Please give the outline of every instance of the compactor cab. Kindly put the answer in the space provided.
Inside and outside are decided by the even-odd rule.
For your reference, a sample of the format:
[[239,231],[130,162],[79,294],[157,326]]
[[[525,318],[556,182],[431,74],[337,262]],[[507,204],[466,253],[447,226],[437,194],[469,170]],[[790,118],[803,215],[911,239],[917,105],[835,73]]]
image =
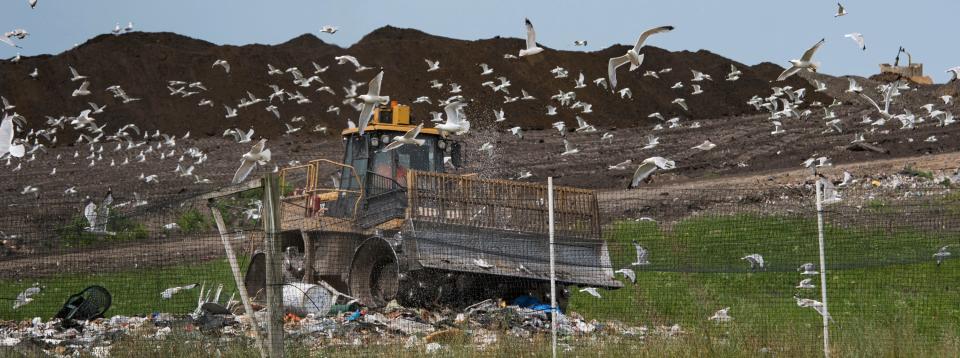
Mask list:
[[375,108],[370,122],[361,135],[358,128],[348,128],[342,131],[344,146],[343,167],[339,174],[340,197],[333,211],[344,215],[353,213],[353,203],[357,197],[351,193],[364,193],[363,211],[369,213],[391,208],[379,208],[378,201],[395,201],[384,200],[384,196],[398,191],[407,187],[406,179],[408,170],[445,173],[448,168],[444,158],[448,157],[450,167],[459,168],[461,164],[461,143],[444,137],[436,128],[423,128],[417,138],[425,141],[423,145],[404,145],[394,150],[383,151],[384,147],[393,141],[394,137],[401,136],[417,126],[410,123],[410,107],[398,104],[394,101],[388,105]]

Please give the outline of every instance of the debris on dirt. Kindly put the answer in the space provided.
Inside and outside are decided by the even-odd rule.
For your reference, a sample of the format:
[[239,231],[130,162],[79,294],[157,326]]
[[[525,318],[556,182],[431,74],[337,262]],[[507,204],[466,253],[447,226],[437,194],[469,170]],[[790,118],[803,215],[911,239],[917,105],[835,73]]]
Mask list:
[[[394,305],[389,311],[376,312],[361,310],[330,316],[319,316],[312,314],[285,320],[284,329],[287,337],[311,345],[321,346],[354,345],[363,342],[391,342],[424,349],[429,352],[436,352],[451,344],[463,342],[474,344],[480,349],[495,343],[504,335],[526,338],[550,333],[550,313],[517,306],[500,306],[495,300],[487,300],[464,311],[445,309],[431,311]],[[60,318],[44,322],[39,317],[27,322],[0,321],[0,353],[4,347],[22,347],[32,345],[49,355],[66,356],[89,354],[99,356],[110,350],[112,345],[121,340],[161,340],[171,335],[212,335],[225,340],[247,340],[250,328],[249,321],[242,315],[204,313],[196,318],[187,315],[155,314],[149,317],[116,316],[80,323],[78,327],[68,328]],[[649,328],[631,326],[615,321],[603,322],[585,319],[575,312],[567,314],[558,313],[558,333],[562,336],[585,336],[594,335],[627,336],[643,339]],[[657,329],[665,337],[674,336],[682,331],[677,327]],[[258,311],[257,316],[265,316],[265,311]]]

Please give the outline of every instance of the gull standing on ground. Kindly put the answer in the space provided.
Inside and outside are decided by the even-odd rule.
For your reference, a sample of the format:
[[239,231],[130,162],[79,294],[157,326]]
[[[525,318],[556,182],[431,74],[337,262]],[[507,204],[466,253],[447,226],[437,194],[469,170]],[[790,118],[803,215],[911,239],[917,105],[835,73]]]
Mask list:
[[536,34],[533,25],[529,19],[525,19],[526,38],[525,47],[519,51],[519,57],[522,57],[534,55],[541,53],[544,49],[536,45]]
[[812,72],[817,72],[819,67],[819,63],[811,62],[812,58],[818,49],[822,46],[825,41],[825,38],[819,41],[805,52],[799,60],[796,59],[790,60],[791,66],[785,70],[778,76],[777,81],[782,81],[797,73],[801,70],[806,70]]
[[938,266],[940,266],[944,260],[951,256],[951,252],[947,251],[951,245],[947,245],[940,248],[937,253],[936,252],[933,256],[936,260]]
[[720,322],[727,322],[733,319],[733,318],[728,315],[728,310],[729,312],[730,307],[726,307],[717,311],[710,317],[707,319],[710,320]]
[[650,263],[648,259],[649,252],[637,242],[633,241],[633,245],[635,249],[635,253],[636,257],[635,261],[630,266],[640,266],[649,265]]
[[704,142],[698,145],[693,147],[692,149],[698,149],[704,151],[708,151],[716,147],[716,144],[715,144],[708,140],[705,140]]
[[812,284],[812,279],[810,278],[806,278],[808,279],[802,279],[795,288],[802,289],[814,289],[816,286]]
[[644,59],[644,55],[640,54],[639,52],[647,38],[654,34],[671,31],[675,28],[672,26],[661,26],[643,32],[638,39],[634,47],[628,50],[623,56],[610,58],[608,62],[608,72],[609,82],[612,90],[617,86],[616,73],[616,69],[629,62],[630,64],[630,71],[633,71],[640,67]]
[[820,273],[816,270],[816,266],[812,263],[805,263],[801,265],[800,265],[797,270],[801,272],[801,275],[816,275]]
[[239,184],[249,175],[257,164],[264,165],[270,161],[271,154],[270,150],[265,148],[266,139],[262,139],[252,147],[250,151],[242,155],[242,161],[241,165],[236,172],[232,180],[232,184]]
[[675,161],[663,157],[655,156],[643,160],[636,170],[634,174],[629,188],[637,187],[641,181],[647,181],[652,174],[658,169],[665,170],[675,169],[676,167]]
[[358,124],[359,133],[362,135],[373,113],[373,110],[376,105],[386,105],[390,100],[390,96],[380,96],[380,91],[383,74],[383,70],[368,83],[368,90],[367,94],[356,97],[362,101],[362,107]]

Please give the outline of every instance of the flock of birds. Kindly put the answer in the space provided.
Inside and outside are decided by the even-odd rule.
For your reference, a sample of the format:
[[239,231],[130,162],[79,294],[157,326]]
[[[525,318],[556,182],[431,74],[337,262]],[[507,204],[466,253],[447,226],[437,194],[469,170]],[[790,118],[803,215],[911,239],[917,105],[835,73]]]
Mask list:
[[[101,87],[113,96],[115,102],[107,104],[88,103],[90,108],[78,108],[76,116],[48,116],[42,127],[26,130],[28,119],[16,112],[17,105],[0,95],[0,160],[14,172],[22,170],[24,164],[40,160],[49,147],[57,145],[63,132],[76,133],[77,149],[72,156],[59,154],[52,160],[42,160],[54,166],[49,175],[57,175],[57,166],[118,167],[151,161],[170,162],[172,176],[189,178],[196,184],[214,184],[194,172],[210,158],[201,149],[177,145],[190,137],[190,132],[180,135],[142,130],[132,123],[113,130],[97,123],[96,117],[115,107],[133,105],[144,99],[131,96],[119,84]],[[880,99],[876,100],[851,77],[846,92],[856,95],[872,106],[878,119],[866,114],[859,122],[846,121],[834,112],[842,103],[836,100],[829,104],[806,101],[807,88],[773,87],[770,95],[752,97],[747,103],[762,112],[768,112],[772,136],[783,135],[788,120],[800,122],[823,114],[824,132],[852,132],[852,143],[864,142],[871,133],[889,133],[888,124],[898,122],[904,131],[926,123],[945,127],[956,122],[954,115],[934,102],[923,105],[916,112],[906,108],[896,111],[893,105],[902,92],[913,90],[906,81],[880,85],[875,90]],[[674,26],[659,26],[641,33],[635,44],[622,55],[608,59],[607,76],[588,80],[581,71],[567,91],[560,89],[544,107],[544,116],[555,116],[559,107],[577,111],[575,128],[563,121],[553,123],[564,143],[560,156],[578,155],[581,149],[565,138],[569,132],[598,136],[600,142],[612,140],[614,134],[602,131],[583,117],[595,112],[593,105],[577,98],[577,91],[592,85],[625,100],[633,99],[630,88],[617,89],[619,69],[629,63],[628,72],[640,70],[644,61],[643,46],[653,36],[674,31]],[[313,102],[305,92],[325,96],[337,96],[337,92],[320,77],[332,65],[322,66],[312,61],[312,71],[305,72],[296,66],[282,69],[266,63],[267,75],[278,78],[290,76],[293,90],[271,83],[269,96],[261,97],[249,91],[235,103],[220,103],[228,120],[256,106],[282,120],[280,112],[274,101],[304,104]],[[443,110],[432,112],[431,124],[445,136],[469,134],[471,121],[463,110],[472,100],[463,96],[462,85],[433,79],[430,87],[441,93],[438,99],[420,95],[413,103],[439,106]],[[348,120],[347,126],[364,132],[376,106],[389,103],[391,97],[380,93],[385,71],[381,71],[367,82],[351,81],[343,90],[342,105],[358,112],[356,121]],[[264,166],[271,162],[271,152],[266,146],[266,139],[254,139],[254,129],[228,128],[222,134],[240,143],[254,143],[249,151],[240,155],[240,165],[230,182],[241,183],[258,166]],[[502,93],[505,104],[520,101],[541,101],[522,88],[519,94],[510,91],[513,83],[486,64],[479,64],[480,75],[490,79],[480,84],[496,94]],[[166,84],[170,96],[182,99],[197,96],[197,107],[216,107],[214,101],[203,97],[210,89],[198,80],[169,80]],[[662,156],[650,156],[636,163],[630,187],[641,185],[659,171],[676,169],[676,161]],[[114,206],[111,193],[98,206],[87,197],[83,210],[91,232],[106,234],[107,209]],[[775,79],[782,81],[803,71],[817,72],[821,65],[812,59],[827,40],[821,39],[807,50]],[[503,54],[505,60],[545,55],[543,47],[538,46],[533,22],[525,18],[526,44],[516,53]],[[70,66],[70,77],[62,80],[74,86],[70,97],[86,97],[99,90],[92,79]],[[689,83],[677,82],[668,88],[677,92],[689,87],[689,96],[701,95],[713,80],[712,74],[692,70]],[[381,150],[390,151],[406,145],[421,146],[425,142],[417,137],[426,123],[421,123],[408,132],[395,138]],[[652,133],[665,128],[699,128],[699,122],[683,124],[680,117],[666,118],[657,111],[647,116],[662,121],[652,128]],[[343,55],[332,58],[338,66],[351,66],[357,74],[376,68],[363,65],[355,56]],[[15,47],[30,35],[24,28],[3,33],[0,41]],[[810,169],[832,165],[829,158],[815,154],[802,164]],[[295,117],[283,122],[288,135],[303,130],[304,117]],[[643,150],[654,149],[660,144],[660,138],[650,133],[641,144]],[[707,140],[689,149],[693,153],[714,150],[717,144]],[[723,76],[725,81],[735,82],[744,74],[731,63],[730,71]],[[160,183],[160,173],[141,173],[138,179],[149,184]],[[227,59],[217,59],[210,67],[230,74],[231,66]],[[549,71],[553,78],[570,78],[571,70],[559,66]],[[432,74],[442,69],[439,60],[424,59],[427,73]],[[691,109],[683,95],[670,102],[685,114]],[[857,43],[859,49],[866,50],[864,36],[858,32],[844,35]],[[507,123],[509,115],[501,107],[490,120],[494,123]],[[755,254],[744,257],[753,267],[764,268],[762,256]],[[646,250],[638,244],[636,266],[648,264]],[[632,159],[608,166],[608,170],[626,170],[634,166]],[[476,149],[493,157],[496,147],[489,140]],[[644,70],[643,76],[657,78],[673,69],[662,68],[657,70]],[[20,192],[24,195],[40,195],[42,189],[29,184]],[[507,125],[507,133],[523,140],[522,127]],[[134,30],[131,22],[124,28],[118,22],[111,33],[120,34]],[[934,257],[939,263],[951,255],[944,246]],[[636,275],[630,268],[616,271],[634,281]],[[717,321],[729,320],[726,308],[714,315]],[[814,92],[827,91],[825,83],[814,80]],[[75,185],[63,189],[63,195],[79,195]],[[334,26],[324,26],[320,32],[334,35],[339,29]],[[534,176],[529,170],[520,170],[518,180]],[[852,175],[847,172],[839,188],[853,181]],[[327,127],[318,124],[311,131],[326,134]],[[837,17],[848,15],[846,9],[838,3]],[[834,189],[827,200],[840,201],[839,193]],[[340,114],[341,107],[330,105],[326,112]],[[945,106],[952,104],[952,96],[938,98]],[[959,66],[947,70],[956,79],[960,74]],[[42,75],[35,69],[27,75],[35,79]],[[584,292],[600,297],[594,288],[585,288]],[[816,307],[816,302],[803,301],[802,307]],[[146,205],[138,196],[130,205]],[[586,46],[587,40],[576,40],[575,46]],[[800,283],[801,289],[813,285],[808,281]],[[36,0],[29,0],[30,7],[36,7]],[[933,142],[938,138],[931,136],[924,141]],[[19,53],[12,61],[20,61]]]
[[[178,157],[176,175],[194,178],[196,183],[212,183],[192,171],[207,159],[206,154],[196,148],[176,149],[176,135],[143,132],[131,123],[113,132],[105,132],[105,126],[97,126],[95,116],[103,113],[108,106],[91,103],[76,116],[47,117],[47,128],[32,129],[22,137],[16,134],[26,126],[26,118],[14,112],[15,105],[2,97],[4,115],[0,127],[0,158],[10,165],[17,161],[12,171],[21,170],[23,162],[30,162],[48,146],[57,144],[57,133],[67,125],[80,133],[75,143],[87,145],[88,167],[98,166],[104,159],[104,142],[118,141],[112,152],[125,155],[110,157],[109,166],[125,165],[150,159]],[[773,93],[765,97],[755,96],[747,102],[759,111],[769,111],[772,137],[786,133],[786,120],[802,120],[817,116],[816,108],[823,109],[826,131],[841,132],[859,124],[870,124],[863,132],[855,133],[853,142],[865,142],[867,133],[890,131],[883,126],[891,121],[900,121],[904,130],[928,121],[944,126],[956,123],[953,114],[930,103],[922,107],[927,115],[915,114],[908,110],[895,114],[890,105],[902,91],[911,90],[906,82],[883,85],[876,89],[882,94],[882,106],[875,101],[851,77],[848,92],[856,94],[874,106],[880,118],[875,120],[866,116],[861,123],[845,123],[834,111],[843,104],[836,100],[829,105],[817,102],[805,103],[806,88],[772,87]],[[625,99],[632,99],[630,88],[618,88],[617,74],[620,67],[628,64],[630,72],[639,70],[644,62],[643,46],[652,36],[673,31],[674,26],[659,26],[641,33],[634,46],[621,56],[609,58],[607,76],[588,81],[581,71],[569,91],[559,90],[544,107],[546,116],[556,116],[558,108],[567,107],[577,112],[575,128],[561,120],[553,123],[564,143],[560,156],[576,155],[582,151],[565,137],[569,131],[587,135],[598,132],[600,142],[613,141],[614,133],[600,131],[583,117],[594,112],[593,105],[577,98],[577,91],[587,87],[590,82]],[[236,104],[222,103],[226,119],[237,117],[241,111],[260,104],[264,110],[282,119],[275,100],[304,104],[313,102],[302,90],[312,89],[321,95],[337,96],[337,92],[320,77],[329,67],[312,62],[313,72],[306,74],[296,66],[282,69],[266,64],[269,76],[291,75],[294,91],[272,83],[270,95],[264,98],[250,92]],[[462,95],[462,85],[452,82],[446,84],[434,79],[431,87],[441,92],[448,92],[449,97],[436,100],[443,111],[431,112],[433,125],[445,135],[462,135],[470,132],[471,124],[463,109],[472,101]],[[344,87],[343,104],[360,112],[356,121],[348,120],[348,126],[364,131],[375,107],[389,102],[390,97],[379,93],[384,74],[382,70],[367,83],[350,80],[349,87]],[[256,141],[249,153],[242,154],[241,164],[233,178],[234,183],[244,180],[257,165],[266,165],[270,160],[270,152],[265,147],[265,139],[254,141],[254,129],[227,128],[223,133],[241,143]],[[634,174],[629,187],[636,187],[659,171],[678,168],[675,160],[662,156],[651,156],[636,162],[629,160],[608,166],[608,170],[626,170],[634,166]],[[480,63],[480,75],[492,77],[482,84],[496,94],[502,92],[505,103],[539,100],[522,88],[518,97],[510,93],[511,81],[503,76],[496,77],[493,67]],[[214,101],[202,97],[209,89],[200,81],[169,80],[167,84],[171,96],[182,98],[198,96],[198,107],[215,107]],[[661,143],[654,132],[666,128],[699,128],[699,122],[684,124],[679,116],[668,119],[656,111],[648,116],[663,121],[653,127],[642,146],[643,150],[653,149]],[[775,80],[782,81],[802,71],[816,72],[820,65],[812,59],[826,39],[820,39]],[[534,24],[527,18],[524,23],[526,34],[525,46],[515,54],[504,54],[504,58],[511,59],[543,55],[544,48],[537,45]],[[678,82],[669,87],[674,90],[691,89],[690,96],[702,94],[714,76],[694,69],[689,83]],[[70,66],[70,82],[80,82],[80,86],[71,92],[72,97],[89,96],[93,90],[91,80]],[[423,145],[415,136],[423,127],[423,123],[406,134],[398,137],[383,150],[392,150],[404,145]],[[118,101],[112,106],[127,105],[142,99],[129,96],[118,84],[106,88]],[[363,65],[355,56],[343,55],[333,58],[338,65],[352,65],[357,74],[374,68]],[[283,122],[286,135],[304,130],[302,115]],[[674,153],[682,157],[717,148],[718,144],[707,140],[685,153]],[[691,111],[685,97],[680,95],[671,102],[685,113]],[[227,59],[218,59],[211,65],[229,74],[232,67]],[[27,38],[28,31],[17,29],[6,34],[6,40]],[[737,81],[743,73],[732,64],[725,81]],[[568,78],[571,71],[558,66],[549,72],[556,78]],[[442,69],[439,60],[424,59],[430,74]],[[673,69],[663,68],[658,70],[645,70],[643,76],[657,78]],[[508,115],[502,108],[494,113],[493,123],[508,122]],[[496,146],[489,140],[476,149],[493,156]],[[521,126],[507,126],[507,132],[521,139],[524,134]],[[159,174],[142,174],[139,178],[148,183],[159,183]],[[865,49],[863,36],[857,32],[845,35]],[[133,30],[132,22],[122,29],[118,23],[112,32],[117,34]],[[829,158],[813,155],[817,166],[829,165]],[[413,103],[435,104],[430,96],[420,96]],[[320,30],[333,35],[339,28],[327,25]],[[815,80],[816,92],[826,91],[826,84]],[[528,170],[521,170],[517,178],[528,178],[534,175]],[[837,17],[847,15],[847,10],[838,3]],[[341,107],[331,105],[326,111],[340,114]],[[316,125],[312,131],[326,133],[327,126]],[[941,100],[947,105],[953,99],[945,95]],[[587,45],[585,40],[576,40],[575,46]],[[25,188],[24,193],[38,193],[34,188]],[[957,76],[960,67],[947,70]],[[149,145],[149,140],[158,140],[156,146]],[[73,158],[80,159],[81,153],[76,151]],[[30,75],[35,78],[40,75],[35,70]],[[937,141],[932,135],[925,141]],[[189,138],[189,132],[179,139]],[[366,93],[359,92],[365,85]]]

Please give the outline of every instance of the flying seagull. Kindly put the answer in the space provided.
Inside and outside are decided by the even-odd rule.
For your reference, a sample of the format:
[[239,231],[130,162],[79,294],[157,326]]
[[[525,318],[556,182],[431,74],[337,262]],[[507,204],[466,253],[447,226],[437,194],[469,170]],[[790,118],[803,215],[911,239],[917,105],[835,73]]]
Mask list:
[[602,298],[600,294],[598,293],[597,288],[593,287],[587,287],[579,290],[579,292],[584,292],[589,294],[597,298]]
[[751,254],[741,258],[741,260],[747,260],[750,264],[750,268],[753,269],[758,268],[763,269],[765,264],[763,257],[759,254]]
[[842,4],[838,2],[837,4],[838,8],[836,14],[833,16],[838,17],[847,15],[847,12]]
[[70,80],[73,82],[86,79],[88,77],[79,74],[78,71],[71,66],[69,66],[69,70],[70,70],[72,76]]
[[615,271],[615,273],[619,273],[623,275],[627,278],[633,283],[636,283],[636,276],[635,272],[631,269],[627,268],[625,268]]
[[79,88],[73,91],[72,93],[72,97],[74,97],[90,95],[91,93],[89,89],[90,84],[88,81],[84,81]]
[[811,62],[813,56],[820,46],[825,42],[825,38],[819,41],[804,53],[799,61],[796,59],[788,61],[793,65],[778,76],[777,81],[782,81],[804,69],[816,73],[819,67],[819,63]]
[[168,288],[161,292],[161,299],[170,299],[174,295],[182,291],[189,290],[197,287],[199,285],[195,283],[187,285]]
[[41,292],[41,287],[35,285],[28,288],[18,294],[13,304],[13,309],[15,310],[27,304],[33,300],[32,296],[33,296]]
[[427,72],[432,72],[438,70],[439,70],[439,60],[432,61],[428,59],[424,59],[428,66]]
[[23,144],[14,142],[15,134],[15,129],[13,120],[13,116],[5,115],[1,121],[0,119],[0,157],[2,157],[8,153],[13,157],[22,158],[25,154],[25,148]]
[[264,165],[270,161],[271,154],[270,150],[265,148],[266,139],[262,139],[252,147],[250,151],[242,155],[242,160],[241,165],[236,172],[232,180],[232,184],[240,184],[251,173],[255,165]]
[[866,50],[865,41],[863,35],[860,33],[855,32],[853,33],[845,34],[844,37],[849,38],[856,42],[859,48],[860,48],[864,51]]
[[212,67],[220,66],[224,69],[227,74],[229,74],[230,70],[230,65],[226,60],[218,59],[213,63]]
[[363,134],[373,112],[374,107],[379,104],[382,105],[386,105],[390,100],[390,96],[380,96],[380,88],[383,75],[383,70],[368,83],[368,90],[367,94],[356,97],[362,101],[362,107],[358,123],[358,129],[360,134]]
[[519,57],[529,56],[538,54],[542,52],[543,48],[537,46],[536,41],[536,34],[532,23],[529,19],[525,19],[526,37],[525,48],[519,51]]
[[326,25],[321,28],[320,32],[325,33],[331,34],[335,34],[338,30],[338,27],[329,25]]
[[629,62],[630,64],[630,71],[636,70],[642,63],[644,59],[644,55],[640,54],[639,52],[647,38],[654,34],[671,31],[675,28],[672,26],[661,26],[643,32],[638,39],[634,47],[628,50],[625,55],[618,57],[610,58],[608,62],[608,74],[611,90],[617,86],[616,73],[616,69]]
[[460,135],[468,132],[470,128],[470,122],[460,115],[460,108],[467,105],[464,103],[455,101],[445,106],[444,111],[446,115],[446,122],[438,124],[435,126],[444,136],[448,133],[452,133],[458,135]]
[[639,165],[634,174],[629,188],[637,187],[641,181],[647,180],[657,169],[666,170],[675,169],[676,167],[675,161],[663,157],[655,156],[646,159]]
[[425,139],[416,139],[423,127],[422,123],[416,127],[408,131],[402,136],[395,136],[392,142],[385,146],[382,150],[384,152],[392,150],[400,147],[405,144],[411,144],[421,146],[425,143]]

